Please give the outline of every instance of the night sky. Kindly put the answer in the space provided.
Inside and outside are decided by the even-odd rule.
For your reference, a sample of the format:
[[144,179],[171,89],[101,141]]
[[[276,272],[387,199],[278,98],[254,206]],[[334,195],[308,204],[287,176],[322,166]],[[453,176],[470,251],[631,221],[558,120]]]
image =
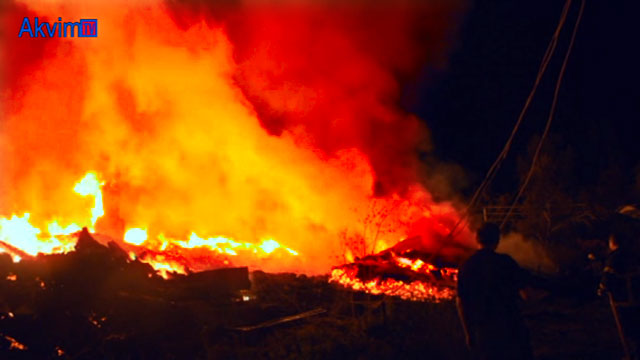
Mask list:
[[[463,21],[447,69],[424,69],[417,85],[418,101],[410,101],[407,107],[426,121],[432,132],[435,157],[442,161],[458,164],[464,167],[468,182],[464,192],[471,195],[504,145],[532,86],[542,57],[560,17],[564,1],[540,1],[478,0],[473,2]],[[638,125],[640,110],[638,33],[636,19],[640,9],[640,3],[636,1],[608,2],[588,0],[559,95],[559,101],[549,139],[562,151],[573,151],[572,180],[577,187],[595,186],[613,172],[624,189],[633,187],[639,172]],[[527,160],[527,146],[543,131],[551,104],[555,83],[579,9],[580,1],[573,1],[554,56],[529,110],[509,156],[497,176],[492,188],[492,193],[515,193],[519,184],[517,160]]]

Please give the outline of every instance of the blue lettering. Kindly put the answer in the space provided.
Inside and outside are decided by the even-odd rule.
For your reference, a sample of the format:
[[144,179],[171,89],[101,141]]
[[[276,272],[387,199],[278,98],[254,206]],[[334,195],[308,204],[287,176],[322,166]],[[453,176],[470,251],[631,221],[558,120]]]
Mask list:
[[78,31],[78,35],[81,35],[81,29],[80,22],[65,22],[64,25],[64,37],[67,37],[67,29],[70,25],[71,29],[71,37],[74,37],[74,27],[78,26],[77,27]]
[[44,24],[44,23],[39,24],[39,20],[38,17],[35,17],[34,23],[35,31],[34,29],[35,35],[35,37],[38,37],[38,33],[40,33],[42,37],[46,37],[45,33],[43,32],[41,28]]
[[22,37],[23,33],[24,32],[28,32],[31,38],[32,36],[33,38],[33,33],[32,31],[30,22],[28,18],[26,16],[23,20],[19,34],[19,37]]
[[49,37],[54,37],[55,33],[55,30],[57,26],[57,23],[53,25],[52,27],[50,23],[46,23],[47,27],[47,31],[49,35]]

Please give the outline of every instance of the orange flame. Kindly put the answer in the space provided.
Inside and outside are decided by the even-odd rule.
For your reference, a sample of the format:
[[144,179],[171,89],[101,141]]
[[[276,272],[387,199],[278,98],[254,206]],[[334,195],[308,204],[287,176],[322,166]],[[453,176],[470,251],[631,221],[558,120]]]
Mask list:
[[[136,258],[151,265],[160,275],[166,278],[173,272],[181,274],[186,274],[189,268],[189,260],[183,257],[177,259],[161,253],[169,248],[174,249],[202,249],[210,252],[214,252],[227,256],[236,256],[240,254],[263,258],[279,250],[291,256],[297,256],[298,252],[282,245],[273,239],[266,239],[257,244],[238,242],[232,239],[223,237],[201,238],[193,232],[187,241],[168,238],[161,234],[155,241],[150,241],[146,229],[130,228],[124,234],[123,242],[135,246],[137,253],[143,253],[139,258],[133,250],[130,254],[131,259]],[[30,214],[26,213],[21,217],[14,215],[9,219],[0,217],[0,241],[10,246],[9,250],[19,251],[33,256],[42,253],[65,253],[74,249],[75,243],[67,236],[80,230],[81,226],[77,224],[70,224],[65,227],[59,226],[57,219],[46,224],[48,231],[44,232],[29,222]],[[104,214],[102,207],[102,194],[96,173],[90,172],[75,185],[74,191],[82,196],[91,195],[95,198],[94,205],[91,209],[91,225],[95,225],[98,218]],[[16,255],[14,260],[19,261],[20,257]],[[223,264],[228,265],[228,260]]]
[[94,205],[91,211],[91,223],[92,227],[94,226],[99,217],[103,216],[104,212],[102,200],[102,193],[100,187],[105,183],[99,183],[97,175],[93,172],[88,172],[83,179],[82,179],[75,185],[74,190],[77,193],[83,196],[87,196],[91,195],[94,199]]
[[440,287],[432,283],[421,281],[415,281],[408,283],[399,280],[391,279],[378,279],[367,281],[360,280],[353,272],[343,269],[334,269],[331,273],[330,282],[335,282],[352,289],[356,291],[363,291],[375,295],[384,295],[400,297],[405,300],[420,301],[431,301],[436,302],[453,299],[456,295],[455,289],[451,287]]
[[348,288],[358,291],[363,291],[375,295],[381,295],[396,296],[406,300],[423,301],[433,301],[452,300],[456,294],[455,285],[457,281],[458,269],[445,267],[440,268],[432,264],[426,263],[420,259],[412,259],[393,255],[392,262],[402,268],[410,269],[419,276],[424,274],[423,278],[407,282],[390,278],[385,279],[378,277],[368,280],[359,279],[357,267],[348,265],[333,269],[329,281],[338,283]]
[[[99,16],[99,37],[90,39],[55,39],[37,44],[43,55],[21,70],[22,77],[3,93],[3,124],[0,134],[0,248],[16,258],[43,253],[62,253],[74,250],[74,233],[83,227],[116,240],[160,272],[185,272],[231,265],[246,265],[268,271],[327,273],[348,247],[353,258],[386,248],[407,237],[419,234],[433,246],[460,217],[451,203],[435,204],[429,192],[419,184],[379,193],[372,152],[363,138],[386,134],[380,156],[394,146],[390,124],[403,124],[397,134],[399,143],[410,137],[414,145],[422,127],[417,119],[391,106],[398,87],[389,73],[363,50],[340,36],[349,26],[333,29],[317,41],[335,46],[350,57],[329,80],[316,74],[308,86],[284,79],[286,86],[270,91],[271,85],[259,71],[278,77],[280,61],[299,54],[285,51],[272,59],[269,46],[256,48],[255,58],[239,57],[227,26],[212,20],[181,24],[161,1],[48,1],[23,3],[35,14],[63,14],[68,19]],[[248,98],[247,89],[265,94],[269,104],[300,117],[314,113],[296,126],[291,120],[280,132],[264,124],[263,111]],[[276,26],[268,10],[256,12],[265,26]],[[334,144],[313,138],[317,132],[342,139]],[[399,160],[399,165],[385,168],[411,172],[413,168]],[[305,66],[290,66],[287,72],[315,72]],[[401,33],[400,22],[390,20],[386,24]],[[471,238],[464,225],[458,241]],[[412,64],[406,53],[398,67]],[[26,37],[20,46],[37,46]],[[280,37],[278,28],[264,34]],[[366,119],[376,117],[377,124],[369,126]],[[340,108],[336,113],[322,111],[327,108]],[[341,104],[343,96],[358,94]],[[403,147],[394,152],[411,153]],[[393,41],[400,49],[406,44]]]

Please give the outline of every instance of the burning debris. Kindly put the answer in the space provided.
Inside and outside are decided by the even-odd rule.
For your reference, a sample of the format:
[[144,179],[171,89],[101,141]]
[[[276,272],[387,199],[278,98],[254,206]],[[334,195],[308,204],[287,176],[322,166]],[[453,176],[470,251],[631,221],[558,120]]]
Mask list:
[[[214,268],[230,266],[234,257],[247,264],[251,264],[266,258],[273,257],[277,258],[298,256],[298,252],[282,245],[273,239],[265,239],[260,243],[256,244],[245,242],[240,242],[224,237],[203,238],[192,232],[188,240],[170,239],[161,233],[155,239],[148,239],[147,230],[132,227],[124,233],[124,238],[116,244],[115,240],[105,236],[103,241],[115,247],[127,249],[130,260],[138,260],[150,264],[163,278],[168,278],[170,273],[186,274],[192,271],[201,271]],[[69,253],[79,246],[93,246],[91,240],[88,245],[82,245],[89,234],[87,229],[80,233],[80,226],[72,223],[63,227],[54,219],[45,225],[46,231],[31,224],[29,212],[20,217],[14,214],[11,218],[0,218],[0,252],[9,252],[15,262],[41,254]],[[95,200],[91,210],[90,230],[93,229],[98,221],[104,214],[102,199],[101,183],[96,173],[88,172],[74,187],[74,191],[83,196],[91,195]]]
[[32,357],[56,357],[67,353],[71,356],[80,356],[85,351],[101,351],[99,343],[115,352],[119,346],[127,347],[130,341],[135,342],[146,336],[160,336],[160,332],[146,326],[175,326],[174,330],[168,329],[164,332],[180,332],[180,319],[200,309],[193,303],[208,303],[211,311],[218,312],[241,301],[251,287],[248,268],[228,268],[205,271],[188,275],[170,274],[172,279],[166,280],[156,274],[151,265],[129,258],[126,252],[113,242],[103,246],[85,229],[78,234],[74,251],[61,254],[40,254],[34,257],[28,257],[16,263],[6,254],[0,255],[0,331],[8,344],[0,344],[0,351],[25,351]]
[[11,344],[9,346],[9,350],[15,349],[20,350],[27,350],[27,347],[19,342],[15,339],[9,336],[6,336],[5,334],[4,338]]
[[[192,232],[186,240],[168,236],[156,231],[154,236],[149,236],[148,230],[141,228],[130,228],[125,231],[121,240],[102,235],[97,235],[105,243],[112,243],[123,249],[131,260],[138,260],[149,264],[162,276],[166,278],[172,273],[186,274],[193,271],[202,271],[237,264],[259,268],[275,264],[294,264],[301,253],[270,238],[264,238],[258,243],[236,241],[232,238],[221,236],[204,238]],[[0,251],[9,253],[15,261],[41,254],[67,253],[74,250],[78,245],[75,240],[81,225],[67,221],[62,223],[55,217],[40,227],[33,225],[28,212],[21,216],[14,215],[9,218],[0,218]],[[433,205],[423,209],[408,202],[396,200],[395,214],[383,211],[375,216],[368,215],[369,226],[375,227],[376,233],[380,233],[383,223],[390,215],[417,218],[412,231],[420,233],[430,233],[431,242],[435,243],[449,232],[455,213],[444,205]],[[87,207],[85,217],[91,231],[99,225],[105,215],[102,190],[103,183],[95,172],[89,172],[73,186],[74,192],[82,196],[90,195],[93,199],[92,204]],[[404,240],[395,247],[402,245],[401,252],[413,249],[420,249],[424,242]],[[398,218],[387,227],[386,233],[397,234],[396,227]],[[422,271],[421,267],[415,264],[407,264],[417,271]],[[384,244],[384,240],[377,240],[373,243]],[[404,266],[401,261],[396,261],[397,266]],[[410,239],[423,239],[419,236]]]
[[[236,241],[225,237],[202,238],[193,232],[187,241],[171,238],[160,233],[154,240],[149,238],[147,230],[139,228],[132,228],[125,231],[123,240],[118,241],[101,235],[93,235],[107,244],[106,248],[122,260],[146,263],[165,279],[211,269],[230,266],[236,257],[244,264],[254,264],[259,261],[296,257],[300,254],[270,238],[256,244]],[[375,255],[366,256],[353,263],[333,268],[330,281],[337,282],[354,290],[377,294],[391,295],[410,300],[438,301],[452,298],[455,294],[456,269],[450,265],[435,265],[428,254],[417,250],[424,244],[421,237],[413,237],[397,244],[392,248]],[[47,253],[92,252],[104,253],[106,247],[94,239],[87,228],[79,232],[73,232],[80,227],[74,223],[61,227],[56,220],[49,222],[45,232],[29,223],[29,213],[24,216],[0,219],[0,249],[12,255],[14,262]],[[102,184],[97,173],[89,172],[74,187],[74,191],[83,196],[91,195],[94,200],[90,210],[91,218],[90,222],[92,229],[104,214],[102,199]],[[426,224],[434,230],[434,236],[444,236],[450,228],[435,220]],[[11,273],[6,275],[8,280],[15,281],[18,275]],[[41,288],[45,289],[46,283],[37,278]]]
[[[127,261],[146,263],[165,279],[211,269],[230,266],[237,257],[242,264],[254,264],[259,261],[296,257],[300,253],[271,239],[266,239],[257,244],[236,241],[225,237],[202,238],[193,232],[187,241],[171,238],[160,233],[156,238],[149,238],[147,229],[131,228],[126,231],[122,240],[118,241],[105,236],[97,235],[112,253]],[[434,263],[429,253],[418,251],[424,244],[420,236],[407,239],[376,255],[369,255],[349,264],[333,268],[330,281],[339,283],[356,291],[364,291],[375,295],[384,294],[410,300],[435,301],[450,299],[454,296],[457,271],[454,266],[439,261]],[[40,230],[29,222],[29,213],[24,216],[0,219],[0,249],[10,254],[16,262],[43,254],[67,253],[75,251],[104,252],[104,246],[93,238],[85,227],[81,232],[73,232],[80,227],[74,223],[61,227],[55,219],[47,224],[47,230]],[[90,210],[92,229],[104,214],[102,199],[102,185],[96,173],[90,172],[74,186],[74,191],[83,196],[91,195],[94,200]],[[450,229],[440,221],[425,222],[434,231],[433,236],[442,238]],[[18,275],[9,273],[6,280],[15,281]],[[37,278],[41,287],[45,289],[46,283]]]
[[433,255],[415,251],[409,251],[397,254],[390,249],[378,254],[366,256],[351,263],[336,267],[332,270],[330,280],[357,291],[362,291],[376,295],[396,296],[406,300],[425,301],[435,301],[450,300],[455,297],[458,271],[453,264],[447,264],[440,261],[433,262]]

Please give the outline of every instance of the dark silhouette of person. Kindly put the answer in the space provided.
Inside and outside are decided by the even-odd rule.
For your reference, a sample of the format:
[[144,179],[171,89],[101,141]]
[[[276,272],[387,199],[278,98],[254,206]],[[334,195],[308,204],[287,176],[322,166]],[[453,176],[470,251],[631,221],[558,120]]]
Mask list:
[[523,269],[508,255],[495,253],[500,237],[500,229],[496,224],[486,223],[477,231],[477,241],[481,248],[462,264],[458,277],[458,295],[457,304],[467,343],[473,359],[488,359],[492,360],[509,359],[527,360],[533,358],[528,331],[521,314],[519,304],[521,292],[531,279],[528,272]]
[[640,268],[637,257],[632,250],[630,245],[631,241],[624,232],[610,234],[609,245],[610,252],[606,260],[603,274],[598,291],[599,295],[610,294],[614,313],[620,325],[622,332],[620,336],[624,337],[626,349],[632,359],[640,359],[640,331]]

